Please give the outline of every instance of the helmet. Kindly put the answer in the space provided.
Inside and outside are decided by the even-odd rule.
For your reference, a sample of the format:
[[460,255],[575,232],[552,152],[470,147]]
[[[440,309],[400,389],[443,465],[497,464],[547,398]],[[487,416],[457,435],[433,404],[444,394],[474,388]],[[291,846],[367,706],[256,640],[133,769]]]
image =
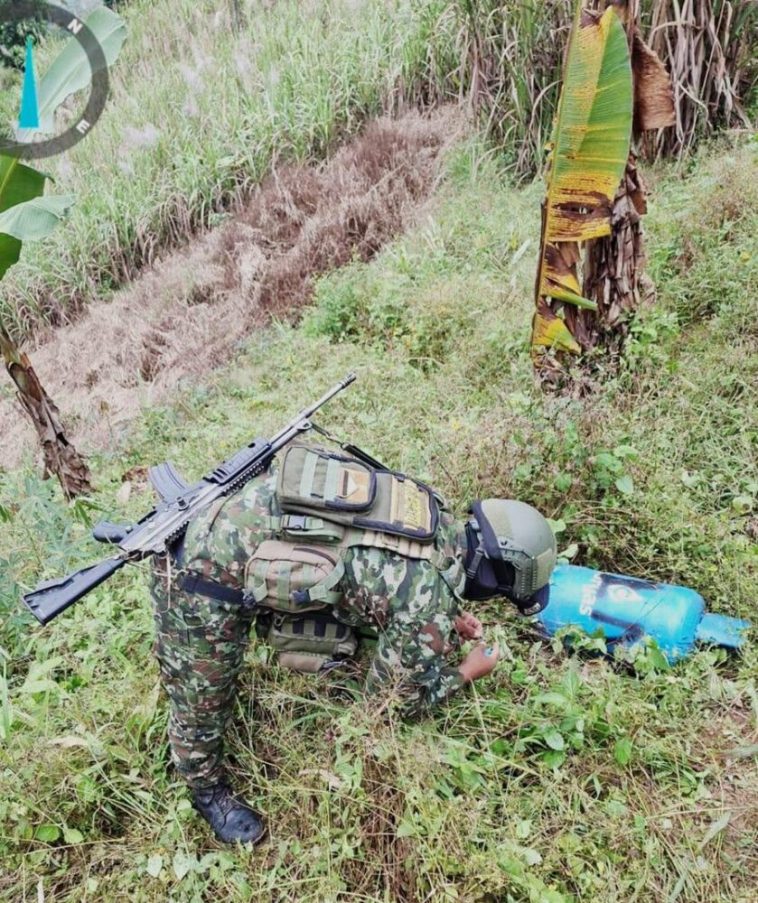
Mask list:
[[470,518],[466,526],[467,546],[466,569],[467,578],[465,596],[474,599],[482,599],[504,594],[522,610],[530,608],[533,595],[548,583],[557,558],[556,539],[549,524],[541,513],[526,503],[508,499],[488,499],[473,502],[469,511]]

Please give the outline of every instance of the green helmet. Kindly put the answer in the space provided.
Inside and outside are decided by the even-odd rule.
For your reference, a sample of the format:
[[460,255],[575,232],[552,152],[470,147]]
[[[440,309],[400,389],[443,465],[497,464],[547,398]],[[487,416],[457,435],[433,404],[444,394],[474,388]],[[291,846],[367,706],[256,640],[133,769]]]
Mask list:
[[523,609],[530,607],[529,603],[534,594],[548,583],[557,559],[556,539],[548,522],[540,512],[526,503],[508,499],[488,499],[474,502],[470,509],[470,518],[467,524],[466,596],[473,599],[505,595]]

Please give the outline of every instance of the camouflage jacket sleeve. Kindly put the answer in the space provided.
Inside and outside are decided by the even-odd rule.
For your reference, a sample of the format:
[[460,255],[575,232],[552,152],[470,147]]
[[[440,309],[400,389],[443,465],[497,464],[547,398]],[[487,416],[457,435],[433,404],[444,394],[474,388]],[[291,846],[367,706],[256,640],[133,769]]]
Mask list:
[[346,561],[345,600],[336,613],[340,618],[374,627],[378,633],[378,641],[367,679],[367,692],[372,693],[397,693],[401,700],[402,713],[409,717],[418,716],[426,710],[447,700],[464,685],[456,666],[448,664],[449,654],[458,646],[453,622],[458,611],[458,601],[435,567],[429,562],[409,559],[373,548],[356,548],[351,550]]

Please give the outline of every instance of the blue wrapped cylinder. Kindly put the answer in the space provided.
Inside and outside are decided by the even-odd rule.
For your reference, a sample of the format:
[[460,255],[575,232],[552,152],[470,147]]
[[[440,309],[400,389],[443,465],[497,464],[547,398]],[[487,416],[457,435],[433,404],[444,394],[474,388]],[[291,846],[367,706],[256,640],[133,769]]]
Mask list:
[[539,592],[539,600],[546,605],[537,617],[544,631],[549,635],[566,626],[578,627],[590,635],[600,631],[611,650],[617,644],[632,645],[646,636],[652,637],[671,663],[691,652],[697,641],[738,649],[750,622],[720,615],[706,613],[703,597],[692,589],[622,575],[605,573],[590,568],[571,565],[559,565],[554,570],[549,585]]

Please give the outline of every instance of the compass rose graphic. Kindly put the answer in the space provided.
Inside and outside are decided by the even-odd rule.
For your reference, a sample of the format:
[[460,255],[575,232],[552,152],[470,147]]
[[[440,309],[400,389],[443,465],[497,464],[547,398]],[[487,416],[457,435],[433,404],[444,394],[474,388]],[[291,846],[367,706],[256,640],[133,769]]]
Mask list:
[[[65,35],[67,42],[75,42],[79,47],[70,48],[67,43],[47,71],[38,78],[34,38],[29,34],[26,39],[25,62],[18,118],[13,125],[18,128],[13,138],[0,134],[0,155],[36,159],[53,156],[69,149],[85,137],[100,117],[107,101],[109,84],[108,59],[118,55],[125,33],[121,19],[105,7],[99,7],[84,21],[64,7],[38,0],[16,0],[11,4],[3,4],[2,11],[6,23],[18,25],[34,20],[43,24],[47,31]],[[69,96],[89,87],[89,94],[83,110],[73,118],[69,117],[64,130],[55,133],[55,109]]]

